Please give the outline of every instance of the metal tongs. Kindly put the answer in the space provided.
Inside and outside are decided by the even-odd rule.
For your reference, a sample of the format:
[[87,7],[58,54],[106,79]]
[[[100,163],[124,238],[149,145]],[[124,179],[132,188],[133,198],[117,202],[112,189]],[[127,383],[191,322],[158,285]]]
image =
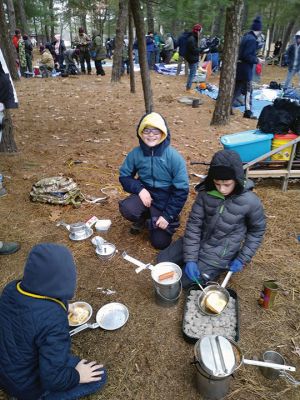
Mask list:
[[138,266],[139,267],[135,269],[136,274],[137,273],[141,273],[140,272],[146,269],[153,270],[154,266],[151,264],[150,263],[146,264],[143,263],[135,258],[134,258],[130,256],[124,251],[122,254],[122,257],[126,260]]

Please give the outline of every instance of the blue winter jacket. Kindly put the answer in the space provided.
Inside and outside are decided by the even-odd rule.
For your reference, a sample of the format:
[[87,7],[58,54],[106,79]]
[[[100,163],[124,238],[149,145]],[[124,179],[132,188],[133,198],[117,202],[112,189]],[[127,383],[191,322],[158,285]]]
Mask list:
[[75,368],[67,367],[71,347],[67,314],[67,300],[73,298],[76,282],[76,274],[75,265],[71,253],[66,247],[54,244],[44,243],[34,247],[30,253],[26,263],[22,282],[14,281],[8,284],[4,289],[0,299],[0,387],[19,400],[36,400],[45,392],[57,392],[69,390],[79,384],[79,374]]
[[299,47],[297,55],[296,71],[299,71],[300,69],[300,45],[297,45],[297,43],[295,43],[289,46],[286,55],[287,53],[288,70],[290,71],[293,69],[294,65],[296,49],[296,45],[297,46]]
[[253,77],[253,65],[258,63],[258,59],[256,54],[257,50],[257,38],[253,31],[250,31],[243,36],[239,47],[239,52],[237,66],[236,76],[236,80],[245,81],[252,81]]
[[[187,172],[185,162],[181,155],[175,149],[170,146],[170,133],[165,121],[158,113],[151,113],[143,116],[137,128],[137,135],[139,139],[140,146],[133,149],[127,156],[120,169],[120,175],[119,180],[126,192],[138,195],[143,188],[147,189],[150,193],[153,200],[152,205],[162,211],[162,215],[169,223],[177,219],[187,199],[189,189]],[[165,137],[161,143],[154,147],[148,147],[143,141],[140,136],[143,129],[146,125],[159,128],[164,131]],[[154,119],[160,117],[161,123],[157,127]]]
[[179,37],[178,39],[179,55],[183,57],[185,57],[187,49],[187,41],[189,37],[191,34],[191,32],[183,32]]

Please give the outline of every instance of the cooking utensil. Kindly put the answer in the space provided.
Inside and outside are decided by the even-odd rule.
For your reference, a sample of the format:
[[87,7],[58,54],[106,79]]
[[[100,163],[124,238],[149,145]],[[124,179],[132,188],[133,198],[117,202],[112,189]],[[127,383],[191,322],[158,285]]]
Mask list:
[[104,261],[107,261],[114,257],[114,256],[116,253],[116,247],[114,244],[106,242],[105,242],[99,246],[96,247],[96,250],[95,250],[98,257],[99,258]]
[[200,309],[202,313],[206,315],[213,316],[218,316],[221,312],[225,310],[228,304],[230,296],[229,292],[225,288],[227,284],[233,273],[233,272],[229,271],[226,275],[224,280],[221,285],[217,284],[212,284],[205,287],[199,296],[198,303]]
[[69,326],[75,327],[80,326],[86,323],[91,318],[93,311],[91,306],[89,303],[82,301],[76,301],[78,302],[70,303],[74,306],[72,307],[81,307],[87,309],[89,313],[86,319],[79,323],[73,323],[70,318],[68,315],[69,322]]
[[89,238],[93,233],[93,229],[88,226],[83,222],[79,222],[71,224],[66,224],[65,222],[61,221],[56,224],[56,226],[63,226],[70,232],[69,237],[72,240],[78,241],[79,240],[83,240]]
[[151,263],[146,264],[140,261],[135,258],[130,256],[124,251],[122,254],[122,257],[126,260],[138,266],[139,267],[135,269],[136,274],[137,273],[141,273],[140,272],[145,269],[153,270],[154,266],[150,264]]
[[242,354],[241,350],[238,345],[234,341],[222,336],[214,335],[208,335],[199,340],[195,345],[194,350],[195,359],[199,362],[200,366],[204,369],[206,373],[215,377],[221,379],[234,373],[242,364],[270,368],[285,371],[296,371],[295,367],[275,363],[245,359]]
[[74,329],[69,332],[70,336],[72,336],[88,328],[95,329],[99,327],[105,330],[115,330],[120,328],[125,325],[129,317],[129,311],[127,307],[121,303],[113,302],[105,305],[101,307],[98,311],[96,315],[96,323],[87,323],[80,326]]
[[194,281],[195,281],[202,291],[204,291],[204,289],[197,278],[195,277],[194,276]]

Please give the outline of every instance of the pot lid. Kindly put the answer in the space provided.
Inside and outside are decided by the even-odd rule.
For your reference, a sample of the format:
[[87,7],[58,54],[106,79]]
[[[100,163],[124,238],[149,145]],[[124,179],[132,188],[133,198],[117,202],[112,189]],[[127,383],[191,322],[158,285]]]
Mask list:
[[236,366],[236,362],[235,355],[231,342],[226,338],[222,336],[216,335],[209,335],[204,337],[197,342],[195,346],[195,355],[198,361],[204,370],[210,375],[217,377],[227,376],[232,374]]

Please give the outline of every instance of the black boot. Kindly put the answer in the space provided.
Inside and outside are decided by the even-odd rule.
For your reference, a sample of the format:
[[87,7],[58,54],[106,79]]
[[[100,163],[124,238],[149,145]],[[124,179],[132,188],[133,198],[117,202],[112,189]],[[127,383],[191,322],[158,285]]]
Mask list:
[[145,222],[143,221],[141,222],[134,222],[131,227],[130,229],[130,233],[133,235],[138,235],[143,229],[145,225]]
[[253,119],[253,120],[257,120],[257,117],[253,115],[253,114],[250,110],[246,110],[243,115],[244,118]]

